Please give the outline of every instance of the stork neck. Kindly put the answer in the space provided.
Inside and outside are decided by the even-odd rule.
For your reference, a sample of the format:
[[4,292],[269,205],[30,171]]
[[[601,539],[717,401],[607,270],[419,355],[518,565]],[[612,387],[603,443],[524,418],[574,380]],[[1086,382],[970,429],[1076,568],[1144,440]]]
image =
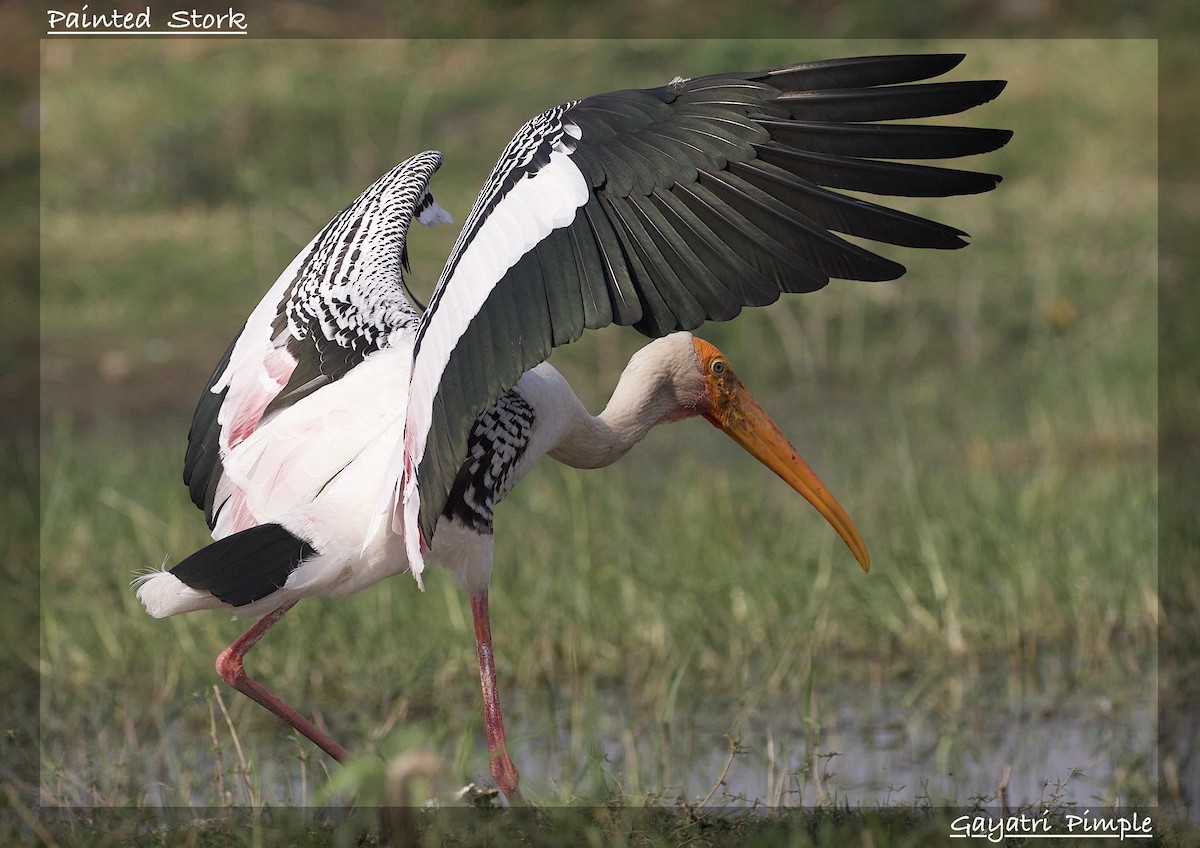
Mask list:
[[678,405],[672,392],[665,390],[663,375],[648,374],[636,367],[627,367],[604,410],[597,416],[590,415],[574,395],[573,413],[560,439],[549,453],[556,460],[577,468],[595,468],[607,466],[620,459],[656,425],[672,417]]

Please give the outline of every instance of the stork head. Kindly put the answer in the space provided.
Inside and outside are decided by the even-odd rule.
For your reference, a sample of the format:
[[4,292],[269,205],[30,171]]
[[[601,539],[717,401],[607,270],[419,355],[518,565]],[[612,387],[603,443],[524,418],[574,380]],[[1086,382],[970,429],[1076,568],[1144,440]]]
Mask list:
[[837,501],[738,378],[725,355],[713,345],[688,333],[677,333],[656,342],[677,355],[670,358],[681,364],[673,366],[670,381],[676,397],[676,411],[665,420],[673,420],[700,415],[728,435],[748,452],[773,471],[814,506],[836,530],[865,571],[869,571],[870,561],[866,547],[855,525]]

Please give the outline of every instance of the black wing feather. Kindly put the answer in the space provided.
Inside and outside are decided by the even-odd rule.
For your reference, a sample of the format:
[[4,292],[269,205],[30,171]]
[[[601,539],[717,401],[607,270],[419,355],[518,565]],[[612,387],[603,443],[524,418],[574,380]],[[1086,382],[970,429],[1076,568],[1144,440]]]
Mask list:
[[821,188],[773,166],[756,160],[745,163],[731,163],[729,172],[767,193],[790,208],[803,208],[807,217],[825,229],[886,243],[921,248],[954,249],[963,246],[963,231],[936,222]]
[[628,199],[639,219],[640,224],[650,240],[663,246],[662,255],[672,270],[673,276],[698,303],[704,313],[704,320],[728,320],[740,312],[741,302],[713,273],[697,256],[685,237],[669,222],[658,207],[648,198],[633,196]]
[[678,330],[690,330],[700,325],[705,320],[705,312],[694,295],[675,272],[664,254],[663,246],[646,231],[634,210],[634,196],[627,198],[608,198],[620,222],[622,228],[617,231],[628,234],[628,248],[637,254],[646,273],[646,293],[657,292],[659,299],[653,305],[660,303],[666,310],[660,315],[664,332],[656,332],[656,336]]
[[1002,180],[998,175],[915,164],[883,161],[799,150],[772,143],[754,146],[758,160],[784,169],[796,176],[823,186],[890,196],[940,197],[981,193],[992,190]]
[[797,292],[815,291],[827,284],[830,278],[818,268],[785,247],[700,183],[686,186],[678,185],[672,190],[680,195],[686,205],[743,259],[780,291]]
[[583,208],[584,217],[594,237],[594,242],[602,259],[602,270],[608,285],[614,323],[624,326],[635,325],[642,320],[643,310],[641,300],[631,275],[631,267],[626,261],[611,220],[602,208],[597,194]]
[[940,116],[958,113],[994,99],[1005,86],[1002,81],[972,81],[869,88],[796,92],[780,96],[773,102],[785,107],[794,119],[853,122],[867,122]]
[[764,233],[774,238],[782,250],[788,249],[821,270],[825,275],[846,279],[869,280],[895,279],[904,273],[903,266],[844,240],[833,234],[809,217],[807,208],[803,213],[741,179],[729,170],[710,175],[704,175],[700,182]]
[[585,310],[579,264],[571,244],[570,227],[554,231],[534,248],[544,277],[557,280],[558,284],[545,286],[550,319],[552,324],[552,347],[576,341],[581,335],[585,327]]
[[624,220],[622,198],[615,195],[597,194],[606,218],[611,221],[620,246],[621,261],[629,271],[629,277],[636,291],[641,307],[641,319],[632,325],[641,332],[652,337],[664,336],[678,328],[677,320],[664,301],[646,264],[642,252],[635,247],[634,240]]
[[568,229],[573,257],[579,274],[579,281],[584,308],[585,328],[594,330],[614,322],[613,306],[611,302],[602,259],[586,215],[580,214]]
[[959,66],[966,54],[924,54],[919,55],[868,56],[816,61],[744,75],[747,79],[762,80],[782,90],[809,90],[833,88],[880,86],[912,82],[939,76]]
[[953,158],[990,152],[1003,146],[1011,137],[1011,131],[975,128],[925,125],[904,125],[844,124],[832,122],[763,119],[762,124],[770,132],[772,140],[793,147],[816,152],[858,157],[889,159],[930,159]]
[[779,296],[779,289],[736,253],[729,244],[721,239],[672,191],[654,193],[651,198],[672,227],[686,241],[703,264],[719,278],[726,289],[734,293],[735,299],[742,305],[761,306],[773,303]]
[[199,398],[189,433],[183,471],[183,482],[188,486],[192,502],[204,512],[209,526],[215,523],[215,498],[217,486],[224,471],[219,452],[220,428],[217,418],[227,392],[213,393],[212,388],[224,374],[236,342],[236,338],[229,346],[213,372]]
[[[840,188],[889,196],[946,196],[987,191],[1000,181],[993,175],[893,161],[955,158],[994,151],[1011,138],[1009,130],[881,122],[955,114],[990,101],[1005,87],[1002,81],[920,83],[958,66],[961,55],[879,56],[805,63],[757,72],[710,75],[650,89],[598,95],[548,111],[521,129],[485,187],[418,329],[413,373],[434,388],[429,431],[414,435],[407,449],[424,452],[417,471],[421,531],[428,542],[455,478],[439,469],[458,469],[472,421],[552,349],[612,320],[653,337],[735,316],[743,306],[771,303],[782,293],[818,290],[831,279],[894,280],[905,267],[834,234],[914,247],[955,248],[966,244],[961,230],[838,193]],[[591,195],[555,230],[503,273],[452,347],[448,364],[424,363],[421,345],[428,330],[437,324],[440,293],[456,284],[456,265],[492,209],[515,183],[510,174],[533,176],[528,150],[549,162],[551,148],[568,155],[585,179]],[[488,358],[487,392],[456,384],[463,357]],[[487,349],[475,347],[489,330]]]

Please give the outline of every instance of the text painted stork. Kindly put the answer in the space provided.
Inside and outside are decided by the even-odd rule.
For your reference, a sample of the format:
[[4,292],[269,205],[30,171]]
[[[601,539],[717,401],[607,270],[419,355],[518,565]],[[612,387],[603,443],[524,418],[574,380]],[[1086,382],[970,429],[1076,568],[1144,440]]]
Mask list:
[[[832,279],[885,280],[900,277],[905,268],[833,233],[910,247],[953,249],[965,245],[961,230],[839,193],[837,189],[895,196],[951,196],[989,191],[999,176],[893,160],[953,158],[996,150],[1011,138],[1005,130],[890,122],[953,114],[992,100],[1003,81],[922,82],[958,66],[961,55],[917,55],[819,61],[765,71],[676,79],[662,87],[597,95],[552,108],[526,123],[506,147],[462,228],[427,308],[419,315],[405,293],[406,237],[412,219],[428,224],[450,220],[427,189],[441,155],[424,152],[394,167],[330,222],[280,275],[217,367],[195,411],[183,473],[195,503],[205,510],[215,541],[175,567],[138,578],[138,596],[153,617],[216,607],[262,618],[216,659],[220,676],[285,720],[340,762],[347,751],[244,672],[243,657],[265,632],[306,594],[346,595],[406,570],[420,583],[426,558],[448,567],[470,596],[476,631],[491,772],[507,799],[518,800],[518,774],[506,750],[488,618],[494,507],[543,454],[580,469],[606,466],[621,458],[656,425],[703,415],[813,503],[867,570],[869,556],[854,524],[740,382],[722,352],[689,332],[708,320],[730,320],[744,307],[771,304],[784,292],[814,292]],[[604,411],[593,417],[546,359],[553,348],[614,322],[655,339],[629,361]]]

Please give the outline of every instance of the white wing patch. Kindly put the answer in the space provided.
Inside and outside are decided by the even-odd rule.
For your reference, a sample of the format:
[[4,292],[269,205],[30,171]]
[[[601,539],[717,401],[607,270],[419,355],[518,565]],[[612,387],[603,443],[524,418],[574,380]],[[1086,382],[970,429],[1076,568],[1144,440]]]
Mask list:
[[220,512],[214,531],[214,539],[258,524],[276,522],[290,528],[288,519],[304,506],[319,504],[322,491],[392,425],[403,420],[411,356],[411,333],[394,345],[373,353],[340,380],[323,388],[321,392],[280,411],[224,457],[226,481],[241,497],[233,497]]
[[257,424],[263,411],[287,382],[297,362],[284,347],[275,348],[272,339],[272,325],[284,295],[319,238],[319,233],[297,255],[279,277],[251,314],[231,353],[227,367],[210,391],[215,395],[228,388],[227,396],[218,413],[221,435],[220,450],[224,453],[249,435]]
[[517,261],[554,230],[569,225],[590,196],[589,184],[566,150],[560,142],[551,153],[547,165],[519,181],[505,194],[475,233],[447,279],[439,286],[444,302],[438,306],[437,320],[429,324],[414,364],[403,450],[393,461],[393,479],[399,483],[399,491],[394,494],[397,508],[392,520],[393,530],[403,534],[411,568],[418,580],[424,565],[422,546],[417,518],[419,507],[416,472],[423,456],[431,422],[433,399],[453,349],[500,279]]

